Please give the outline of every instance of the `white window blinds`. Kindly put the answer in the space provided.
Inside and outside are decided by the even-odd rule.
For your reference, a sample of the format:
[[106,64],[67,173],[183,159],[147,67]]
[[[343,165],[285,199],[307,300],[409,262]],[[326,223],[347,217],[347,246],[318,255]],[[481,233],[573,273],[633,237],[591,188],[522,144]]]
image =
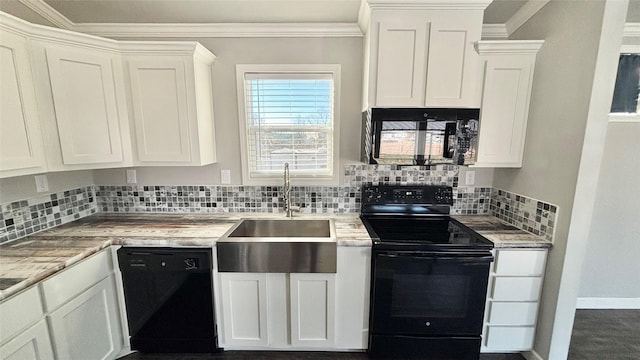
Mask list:
[[244,76],[244,81],[247,159],[248,167],[251,177],[267,177],[280,176],[285,162],[289,163],[292,176],[331,177],[333,166],[334,96],[333,73],[262,73],[246,72]]

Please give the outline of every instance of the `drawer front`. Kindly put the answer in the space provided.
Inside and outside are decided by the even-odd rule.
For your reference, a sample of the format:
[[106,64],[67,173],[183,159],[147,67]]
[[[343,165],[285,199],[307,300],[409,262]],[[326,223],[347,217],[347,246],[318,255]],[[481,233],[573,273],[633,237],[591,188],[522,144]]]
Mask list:
[[490,303],[488,324],[495,325],[533,325],[536,323],[538,302],[496,302],[494,301]]
[[492,300],[497,301],[529,301],[536,302],[539,298],[542,278],[538,277],[502,277],[496,276],[494,279],[492,294]]
[[546,250],[499,250],[497,253],[494,271],[497,275],[511,275],[534,276],[543,275],[546,256]]
[[486,341],[486,347],[491,350],[515,351],[530,350],[532,346],[535,332],[533,327],[515,327],[489,326]]
[[111,259],[111,250],[108,248],[100,252],[63,271],[42,283],[44,301],[47,311],[54,310],[69,300],[97,283],[108,276],[113,272],[113,265]]
[[0,304],[0,342],[4,343],[20,332],[41,319],[44,315],[41,298],[36,285],[29,289],[15,296]]

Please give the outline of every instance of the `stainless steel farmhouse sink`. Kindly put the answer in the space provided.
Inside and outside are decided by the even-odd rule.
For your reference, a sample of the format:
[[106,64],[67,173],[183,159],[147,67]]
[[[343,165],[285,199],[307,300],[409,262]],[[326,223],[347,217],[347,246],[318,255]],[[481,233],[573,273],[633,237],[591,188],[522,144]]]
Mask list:
[[335,232],[335,226],[332,219],[243,219],[236,224],[219,239],[216,246],[219,272],[263,272],[286,273],[336,273],[336,256],[337,250]]

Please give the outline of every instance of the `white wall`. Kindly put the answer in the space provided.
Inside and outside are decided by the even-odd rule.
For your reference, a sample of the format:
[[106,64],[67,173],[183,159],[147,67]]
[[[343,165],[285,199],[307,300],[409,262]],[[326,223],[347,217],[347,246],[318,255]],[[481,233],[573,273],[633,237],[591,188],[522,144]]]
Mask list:
[[631,123],[609,122],[603,158],[596,195],[595,207],[589,235],[587,252],[585,257],[579,295],[582,298],[619,298],[640,299],[640,222],[637,217],[640,212],[640,191],[637,186],[640,182],[640,122]]
[[[594,78],[597,74],[597,61],[599,48],[606,48],[600,37],[605,7],[605,1],[570,1],[552,0],[513,35],[511,39],[541,39],[546,40],[537,58],[523,164],[522,169],[504,169],[495,171],[493,186],[556,204],[559,208],[553,246],[549,254],[536,335],[534,350],[541,358],[554,360],[566,358],[570,339],[576,296],[572,291],[577,291],[582,255],[579,250],[587,245],[579,244],[577,250],[568,250],[574,202],[580,173],[584,173],[580,167],[583,156],[583,145],[589,122],[606,122],[606,109],[599,109],[601,118],[594,120],[593,98]],[[599,164],[598,150],[603,151],[604,132],[601,141],[588,130],[587,145],[596,151],[595,160]],[[620,31],[618,40],[615,36],[611,39],[615,47],[616,40],[621,41],[623,18],[617,19]],[[612,65],[618,61],[614,48],[608,55],[608,60]],[[586,194],[587,209],[594,196]],[[615,70],[612,66],[607,75],[614,78]],[[594,102],[611,102],[605,97]],[[622,10],[626,12],[626,2],[620,1],[624,6]],[[590,217],[588,213],[581,214],[581,218]],[[607,6],[618,6],[609,2]]]
[[10,178],[0,179],[0,204],[6,203],[18,200],[23,200],[40,195],[54,193],[77,188],[94,184],[94,180],[91,169],[84,171],[75,171],[48,173],[46,174],[50,191],[42,193],[37,193],[34,175],[28,175]]
[[[340,134],[340,177],[343,164],[359,162],[361,116],[360,107],[362,88],[362,38],[200,38],[196,39],[218,57],[212,68],[214,109],[218,163],[201,167],[137,167],[138,184],[180,185],[199,185],[220,184],[220,169],[230,169],[232,184],[241,184],[241,172],[238,109],[236,90],[236,64],[341,64]],[[112,185],[125,184],[124,169],[96,170],[94,176],[97,185]]]

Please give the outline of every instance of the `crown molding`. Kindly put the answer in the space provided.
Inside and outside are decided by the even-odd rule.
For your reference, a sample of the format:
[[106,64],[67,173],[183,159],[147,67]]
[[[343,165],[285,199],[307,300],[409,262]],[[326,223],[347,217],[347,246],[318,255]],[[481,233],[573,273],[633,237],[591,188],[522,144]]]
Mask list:
[[484,10],[493,0],[400,0],[363,0],[363,4],[365,1],[370,9],[393,9],[416,10]]
[[481,40],[476,43],[475,47],[479,54],[536,54],[542,46],[544,42],[543,40]]
[[626,23],[624,27],[624,32],[623,36],[626,37],[640,37],[640,23]]
[[202,38],[259,37],[362,37],[362,33],[357,24],[353,23],[218,23],[196,24],[153,24],[131,23],[79,23],[74,25],[74,30],[99,36],[122,38],[140,37],[151,38]]
[[72,30],[74,26],[74,23],[42,0],[17,0],[22,4],[38,14],[39,15],[59,28],[68,30]]
[[508,37],[508,33],[505,24],[483,24],[481,38],[489,40],[506,40]]
[[505,24],[508,35],[512,34],[518,29],[522,26],[532,17],[546,5],[550,0],[528,0]]

